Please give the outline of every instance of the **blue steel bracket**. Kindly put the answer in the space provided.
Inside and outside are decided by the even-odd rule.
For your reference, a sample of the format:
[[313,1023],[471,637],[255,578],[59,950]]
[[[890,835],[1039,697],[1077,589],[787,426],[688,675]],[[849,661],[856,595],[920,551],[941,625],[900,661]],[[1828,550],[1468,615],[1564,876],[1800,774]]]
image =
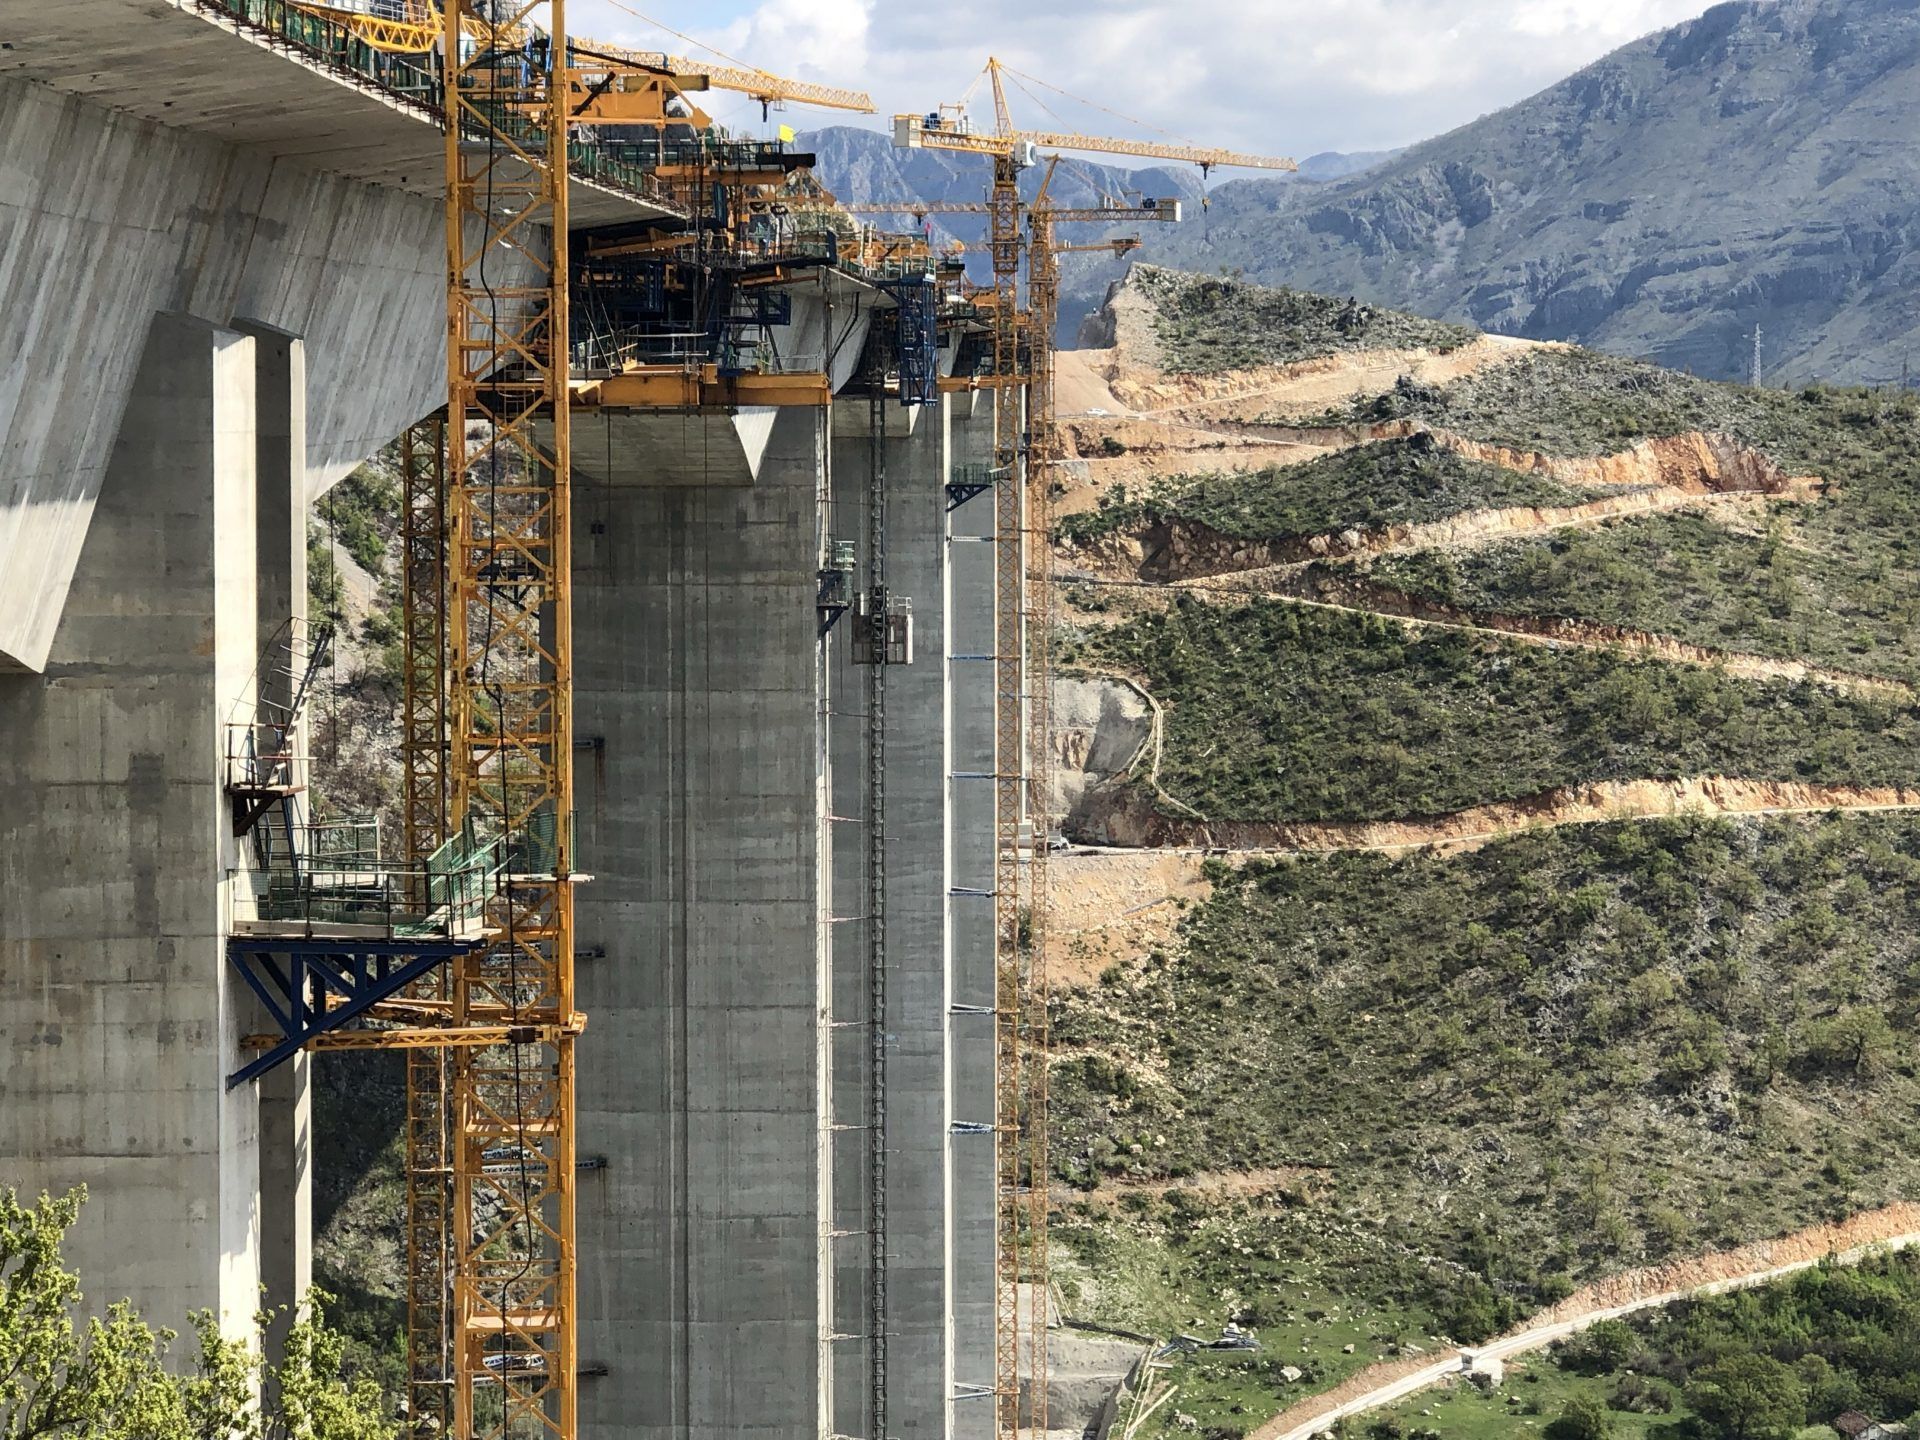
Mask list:
[[282,1039],[227,1079],[230,1090],[280,1065],[320,1035],[347,1026],[440,965],[482,946],[479,940],[305,940],[238,936],[228,939],[228,961],[269,1013]]
[[953,512],[969,501],[995,488],[994,482],[990,479],[983,481],[958,481],[948,482],[945,487],[948,513]]

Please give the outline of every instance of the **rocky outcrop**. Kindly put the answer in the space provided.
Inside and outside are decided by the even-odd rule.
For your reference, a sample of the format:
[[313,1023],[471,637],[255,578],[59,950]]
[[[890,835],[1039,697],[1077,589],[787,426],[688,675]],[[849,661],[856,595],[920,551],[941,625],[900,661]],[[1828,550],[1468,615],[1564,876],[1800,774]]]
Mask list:
[[1063,676],[1053,681],[1051,724],[1054,752],[1051,779],[1053,788],[1051,813],[1065,817],[1068,828],[1074,827],[1080,805],[1090,788],[1129,771],[1140,761],[1154,734],[1152,707],[1142,692],[1127,682],[1111,678]]

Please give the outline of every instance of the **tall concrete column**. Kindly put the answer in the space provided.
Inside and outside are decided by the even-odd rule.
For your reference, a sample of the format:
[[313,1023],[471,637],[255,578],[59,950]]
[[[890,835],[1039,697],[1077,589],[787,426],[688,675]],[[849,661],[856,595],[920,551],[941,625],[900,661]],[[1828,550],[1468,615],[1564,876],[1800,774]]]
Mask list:
[[224,957],[227,879],[238,859],[221,767],[222,722],[248,712],[257,638],[255,340],[195,318],[163,313],[149,329],[45,674],[0,676],[0,1055],[6,1055],[0,1119],[0,1176],[29,1195],[85,1184],[91,1193],[67,1250],[93,1306],[128,1297],[152,1322],[181,1326],[191,1308],[211,1307],[230,1334],[247,1333],[260,1295],[257,1105],[249,1088],[228,1092],[224,1077],[237,1066],[243,1012]]
[[[756,477],[735,485],[658,483],[689,468],[637,449],[628,461],[576,479],[574,505],[578,852],[594,880],[578,890],[579,999],[590,1026],[579,1048],[579,1226],[583,1429],[601,1438],[818,1440],[828,1427],[825,1316],[830,1290],[822,1151],[828,1120],[823,822],[825,737],[815,613],[826,467],[823,412],[782,411]],[[738,447],[729,418],[689,416],[683,444]]]
[[[255,341],[257,579],[256,652],[265,660],[258,681],[263,698],[284,705],[292,699],[293,678],[277,668],[287,636],[304,635],[307,618],[306,511],[306,360],[304,342],[286,331],[261,323],[241,320],[236,327]],[[312,1165],[311,1056],[301,1053],[258,1079],[260,1117],[261,1269],[268,1308],[288,1311],[270,1327],[265,1341],[269,1357],[279,1358],[291,1312],[312,1285]],[[304,650],[304,641],[291,647],[296,655]]]
[[[948,831],[952,885],[949,963],[952,999],[948,1072],[950,1104],[955,1126],[951,1187],[953,1435],[972,1440],[994,1433],[995,1177],[992,1132],[994,1120],[995,1004],[994,855],[994,621],[993,496],[989,492],[965,503],[948,517],[946,594],[949,752]],[[992,404],[952,396],[951,443],[954,467],[990,465],[994,456]]]
[[[871,935],[867,848],[874,836],[872,799],[867,783],[869,668],[852,664],[851,633],[834,638],[834,739],[837,911],[850,921],[836,927],[836,1020],[852,1023],[837,1031],[837,1199],[836,1330],[844,1336],[836,1379],[836,1427],[840,1434],[868,1436],[873,1317],[868,1285],[875,1259],[887,1270],[887,1434],[897,1440],[945,1440],[949,1421],[949,1162],[952,1139],[947,1094],[948,944],[945,486],[949,456],[943,404],[911,412],[890,400],[882,413],[888,587],[913,603],[914,662],[885,670],[884,961],[885,1126],[877,1136],[871,1128]],[[872,458],[869,401],[857,395],[835,405],[835,533],[866,541]],[[875,1145],[885,1152],[887,1230],[882,1245],[870,1235],[870,1166]],[[871,583],[871,557],[863,553],[862,587]]]

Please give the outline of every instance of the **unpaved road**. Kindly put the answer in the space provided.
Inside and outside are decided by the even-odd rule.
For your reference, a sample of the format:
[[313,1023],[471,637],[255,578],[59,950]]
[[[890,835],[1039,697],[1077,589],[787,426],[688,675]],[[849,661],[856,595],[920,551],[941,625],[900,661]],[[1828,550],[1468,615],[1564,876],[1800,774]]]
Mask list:
[[1115,849],[1283,855],[1359,851],[1391,852],[1481,844],[1527,830],[1635,819],[1905,811],[1920,810],[1920,788],[1828,784],[1707,776],[1694,778],[1599,781],[1561,787],[1528,797],[1478,806],[1446,815],[1402,820],[1332,822],[1197,821],[1143,810],[1111,811],[1101,817]]
[[[1619,1318],[1684,1299],[1756,1287],[1812,1267],[1831,1257],[1842,1263],[1854,1263],[1881,1250],[1909,1248],[1920,1243],[1920,1206],[1904,1204],[1854,1217],[1838,1226],[1817,1226],[1790,1236],[1700,1258],[1681,1266],[1630,1272],[1569,1298],[1527,1327],[1478,1346],[1453,1348],[1430,1360],[1425,1356],[1368,1367],[1332,1391],[1293,1406],[1253,1432],[1249,1440],[1310,1440],[1340,1419],[1386,1406],[1459,1373],[1475,1358],[1505,1359],[1544,1348],[1601,1320]],[[1670,1281],[1690,1274],[1699,1278],[1676,1285]]]

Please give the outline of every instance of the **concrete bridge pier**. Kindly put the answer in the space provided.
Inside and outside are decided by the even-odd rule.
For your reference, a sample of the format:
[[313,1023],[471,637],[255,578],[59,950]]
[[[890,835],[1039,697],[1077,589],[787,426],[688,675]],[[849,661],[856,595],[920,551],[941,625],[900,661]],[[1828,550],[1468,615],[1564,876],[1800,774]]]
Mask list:
[[190,1309],[212,1308],[229,1335],[249,1335],[264,1281],[274,1303],[291,1302],[305,1281],[304,1063],[279,1074],[265,1087],[226,1088],[243,1034],[261,1027],[252,999],[225,962],[231,878],[244,861],[223,787],[223,725],[251,717],[262,635],[300,607],[304,596],[303,358],[298,340],[257,327],[254,334],[167,312],[151,321],[45,673],[0,675],[0,947],[0,1177],[29,1196],[85,1183],[91,1195],[67,1249],[93,1309],[127,1297],[151,1323],[183,1327]]
[[[949,1236],[952,1298],[952,1434],[960,1440],[981,1440],[994,1434],[995,1166],[993,1125],[995,1068],[994,787],[989,778],[995,770],[994,587],[994,497],[990,491],[966,502],[947,517],[946,544],[948,720],[947,828],[953,896],[950,900],[950,998],[947,1086],[955,1128],[948,1201],[952,1218]],[[994,452],[994,407],[970,392],[951,397],[952,462],[956,469],[991,465]]]
[[[827,522],[825,410],[780,411],[756,471],[716,459],[740,443],[727,415],[687,416],[682,441],[700,460],[638,449],[627,464],[574,476],[578,851],[597,878],[577,892],[578,994],[591,1026],[578,1054],[579,1222],[583,1431],[612,1440],[815,1440],[829,1432],[828,985],[828,691],[814,608]],[[686,484],[695,469],[719,483]]]
[[[836,1111],[836,1334],[836,1431],[844,1435],[868,1436],[872,1346],[871,1265],[886,1269],[887,1433],[896,1440],[945,1440],[951,1385],[948,1185],[952,1142],[947,1088],[949,984],[949,862],[945,802],[948,764],[946,495],[951,459],[946,403],[909,411],[890,398],[881,411],[889,593],[912,602],[913,663],[885,666],[884,977],[885,1124],[879,1135],[872,1128],[872,895],[868,864],[874,803],[867,777],[871,667],[854,664],[851,619],[833,641],[834,813],[836,912],[849,920],[835,927]],[[861,589],[873,581],[867,542],[873,456],[870,400],[852,393],[835,404],[834,533],[861,544]],[[885,1239],[871,1235],[871,1167],[876,1146],[885,1151]]]

